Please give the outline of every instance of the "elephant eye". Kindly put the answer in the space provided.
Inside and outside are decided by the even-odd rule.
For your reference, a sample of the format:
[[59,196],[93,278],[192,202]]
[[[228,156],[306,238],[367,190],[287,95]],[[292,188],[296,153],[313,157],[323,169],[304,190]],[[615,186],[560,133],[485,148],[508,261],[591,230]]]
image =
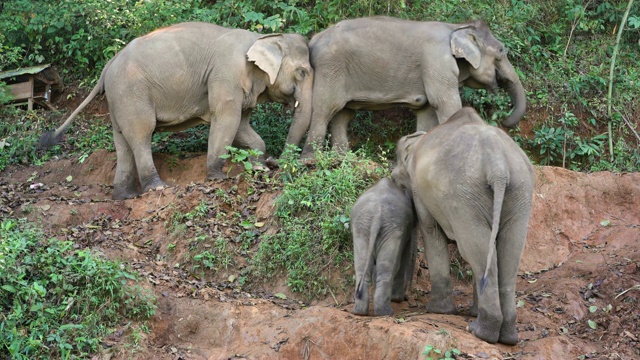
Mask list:
[[298,81],[301,81],[305,79],[308,73],[307,69],[303,68],[298,68],[296,73],[296,77]]

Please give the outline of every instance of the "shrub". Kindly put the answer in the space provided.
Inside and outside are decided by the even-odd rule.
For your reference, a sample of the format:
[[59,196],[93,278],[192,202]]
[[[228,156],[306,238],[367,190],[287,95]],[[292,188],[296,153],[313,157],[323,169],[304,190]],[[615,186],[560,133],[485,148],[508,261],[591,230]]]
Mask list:
[[1,318],[0,327],[0,358],[35,359],[86,357],[99,350],[101,338],[108,334],[124,319],[147,319],[155,313],[154,299],[149,293],[129,284],[137,277],[118,263],[102,259],[89,251],[75,248],[72,242],[53,239],[45,240],[42,233],[22,220],[5,219],[0,224],[0,277],[2,284],[0,291]]

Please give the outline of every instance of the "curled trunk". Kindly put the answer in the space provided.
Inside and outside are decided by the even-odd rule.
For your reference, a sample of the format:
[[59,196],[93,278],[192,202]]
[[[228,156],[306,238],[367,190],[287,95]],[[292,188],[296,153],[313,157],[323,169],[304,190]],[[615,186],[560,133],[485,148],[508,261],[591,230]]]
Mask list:
[[314,75],[312,70],[306,77],[303,83],[295,93],[296,105],[292,123],[290,127],[285,146],[290,144],[292,145],[299,146],[310,125],[312,112],[312,95]]
[[502,122],[502,125],[508,128],[515,128],[519,122],[523,117],[526,111],[526,97],[524,88],[518,76],[513,67],[508,60],[504,59],[497,68],[499,86],[505,89],[509,95],[512,103],[512,112],[507,119]]

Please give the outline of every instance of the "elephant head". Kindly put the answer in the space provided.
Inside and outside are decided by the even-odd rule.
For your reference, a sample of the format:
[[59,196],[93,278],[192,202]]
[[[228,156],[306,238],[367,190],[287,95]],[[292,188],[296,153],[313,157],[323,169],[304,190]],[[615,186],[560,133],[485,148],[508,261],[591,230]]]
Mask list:
[[308,128],[311,114],[311,99],[313,80],[313,69],[309,62],[309,52],[307,41],[303,36],[296,34],[272,34],[259,38],[247,52],[247,59],[267,74],[268,78],[267,93],[271,100],[291,105],[295,109],[293,125]]
[[417,132],[404,136],[397,142],[396,153],[397,162],[392,172],[392,178],[401,186],[407,189],[412,189],[411,182],[411,178],[409,172],[410,164],[412,160],[411,154],[413,154],[412,150],[417,142],[427,133],[423,131],[417,131]]
[[495,89],[499,86],[505,89],[510,96],[513,107],[511,115],[501,123],[504,127],[514,128],[522,118],[526,110],[526,101],[525,92],[517,74],[508,59],[504,45],[495,38],[485,23],[479,20],[472,23],[463,25],[452,33],[450,41],[452,55],[460,60],[459,65],[460,71],[459,80],[462,85],[473,88],[482,88]]

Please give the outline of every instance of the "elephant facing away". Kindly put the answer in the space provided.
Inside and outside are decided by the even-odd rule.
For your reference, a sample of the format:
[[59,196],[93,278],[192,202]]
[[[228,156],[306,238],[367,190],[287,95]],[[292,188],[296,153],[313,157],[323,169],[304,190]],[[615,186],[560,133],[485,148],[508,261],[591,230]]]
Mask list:
[[412,279],[415,262],[416,245],[415,216],[410,194],[389,178],[383,178],[359,197],[351,209],[351,226],[353,238],[356,279],[355,305],[352,313],[360,315],[369,315],[369,286],[373,274],[375,284],[374,301],[374,315],[378,316],[394,314],[389,301],[404,301]]
[[347,125],[354,118],[356,110],[379,110],[400,105],[413,109],[417,117],[417,130],[427,130],[444,121],[462,107],[459,86],[490,89],[504,88],[511,98],[513,109],[511,115],[501,123],[507,127],[515,127],[524,115],[526,107],[525,92],[517,74],[508,59],[504,45],[495,38],[486,24],[481,21],[459,24],[413,21],[380,16],[374,17],[345,20],[313,36],[309,44],[311,64],[315,72],[312,113],[310,118],[297,117],[288,133],[287,144],[299,145],[308,127],[307,141],[303,149],[303,156],[308,157],[315,147],[322,144],[329,126],[334,150],[348,150]]
[[533,169],[526,155],[508,135],[500,129],[486,124],[472,108],[465,107],[454,114],[443,124],[426,133],[418,132],[401,138],[397,145],[398,164],[391,175],[399,184],[411,189],[430,271],[431,293],[427,311],[438,313],[455,313],[450,275],[449,256],[446,245],[448,240],[455,241],[462,256],[472,267],[474,279],[474,305],[471,312],[477,314],[477,319],[469,325],[468,330],[479,338],[491,343],[517,344],[515,289],[517,272],[524,247],[530,214],[534,181]]
[[40,145],[48,145],[59,140],[79,112],[83,110],[96,95],[104,92],[107,98],[113,130],[117,159],[113,199],[123,199],[136,196],[141,192],[165,186],[158,174],[152,159],[151,140],[154,131],[178,131],[203,123],[210,124],[207,161],[207,178],[225,178],[222,168],[225,161],[219,157],[227,152],[226,146],[232,145],[266,151],[264,141],[250,126],[250,113],[258,102],[270,100],[297,106],[295,116],[309,117],[311,92],[313,77],[306,38],[296,34],[280,34],[262,35],[239,29],[230,29],[207,23],[192,22],[178,24],[157,30],[132,41],[109,61],[103,70],[97,84],[83,102],[59,128],[41,138]]

